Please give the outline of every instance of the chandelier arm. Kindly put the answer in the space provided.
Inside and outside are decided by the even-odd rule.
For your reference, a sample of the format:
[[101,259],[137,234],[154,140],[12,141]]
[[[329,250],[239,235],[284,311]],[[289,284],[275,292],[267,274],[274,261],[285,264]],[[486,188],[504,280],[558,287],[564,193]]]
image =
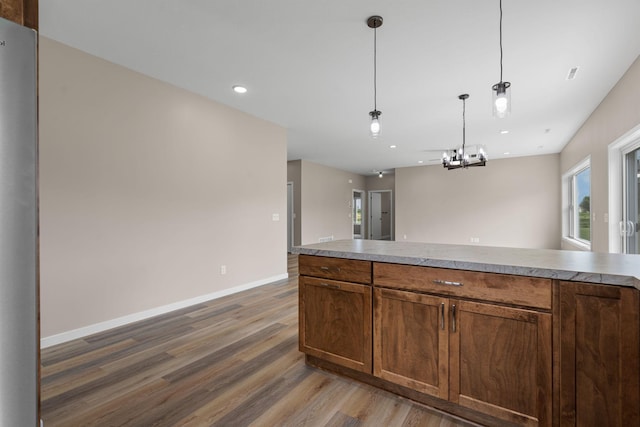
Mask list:
[[462,149],[463,153],[462,154],[462,159],[460,159],[464,161],[464,156],[466,153],[465,147],[466,137],[466,98],[463,98],[463,138]]

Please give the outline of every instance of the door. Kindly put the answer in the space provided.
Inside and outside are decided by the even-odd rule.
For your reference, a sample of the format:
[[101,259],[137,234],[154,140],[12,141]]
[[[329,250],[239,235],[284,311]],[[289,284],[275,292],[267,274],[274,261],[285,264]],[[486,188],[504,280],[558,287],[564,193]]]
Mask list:
[[623,252],[631,254],[640,254],[640,240],[639,236],[640,216],[640,147],[626,154],[624,163],[624,185],[623,208],[623,218],[621,224],[621,233],[623,240]]
[[290,253],[294,244],[294,222],[295,218],[294,207],[294,193],[293,182],[288,182],[287,185],[287,249],[289,253]]
[[522,309],[451,299],[450,304],[450,400],[455,403],[522,426],[551,426],[551,314]]
[[640,146],[640,124],[616,140],[608,146],[608,166],[609,176],[608,180],[609,192],[608,214],[604,213],[604,221],[609,223],[609,253],[640,253],[638,224],[639,198],[638,191],[639,169],[638,162]]
[[369,213],[370,211],[369,222],[369,238],[373,240],[380,240],[382,237],[382,224],[381,201],[381,194],[378,192],[373,192],[373,191],[368,194],[370,194]]
[[374,375],[403,386],[444,399],[448,399],[449,387],[448,357],[449,351],[449,337],[447,316],[449,303],[447,298],[387,289],[374,288]]
[[393,199],[391,190],[377,190],[375,191],[369,191],[369,239],[374,240],[393,240]]

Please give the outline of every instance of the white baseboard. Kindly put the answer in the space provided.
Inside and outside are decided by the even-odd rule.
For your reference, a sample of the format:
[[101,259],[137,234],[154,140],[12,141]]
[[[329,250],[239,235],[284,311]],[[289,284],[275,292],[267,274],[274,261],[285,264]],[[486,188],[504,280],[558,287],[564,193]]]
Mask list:
[[41,339],[40,344],[41,348],[45,348],[73,340],[85,337],[93,334],[124,325],[173,311],[204,302],[212,300],[249,289],[287,279],[289,274],[285,273],[280,275],[274,276],[212,293],[162,306],[98,323],[65,332],[47,337]]

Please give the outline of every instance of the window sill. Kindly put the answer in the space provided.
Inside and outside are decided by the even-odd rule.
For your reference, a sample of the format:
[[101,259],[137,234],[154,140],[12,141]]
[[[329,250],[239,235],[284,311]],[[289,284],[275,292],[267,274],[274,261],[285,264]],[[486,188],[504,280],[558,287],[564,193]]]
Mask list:
[[582,241],[569,237],[564,236],[562,240],[563,240],[563,243],[571,247],[572,250],[589,251],[591,251],[591,244],[589,243],[585,243]]

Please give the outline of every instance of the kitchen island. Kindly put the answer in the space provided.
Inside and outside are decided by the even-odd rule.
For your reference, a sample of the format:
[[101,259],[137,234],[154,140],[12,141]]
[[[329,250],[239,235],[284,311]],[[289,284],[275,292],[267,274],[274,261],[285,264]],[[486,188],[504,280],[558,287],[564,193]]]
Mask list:
[[300,350],[306,353],[307,364],[345,375],[485,425],[595,425],[640,425],[640,256],[583,252],[358,240],[344,240],[298,247],[300,275]]

